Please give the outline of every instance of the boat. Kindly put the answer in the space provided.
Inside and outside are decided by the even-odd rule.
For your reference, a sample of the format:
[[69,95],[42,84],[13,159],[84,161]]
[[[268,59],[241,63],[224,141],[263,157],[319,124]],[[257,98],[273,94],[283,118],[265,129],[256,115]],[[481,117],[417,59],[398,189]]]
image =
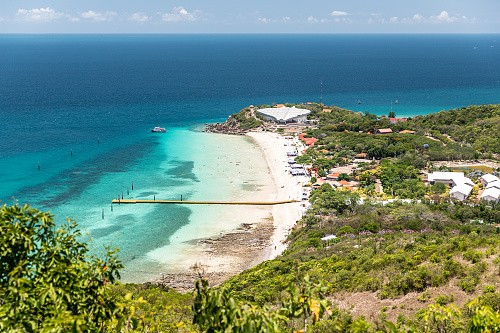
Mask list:
[[151,128],[151,132],[158,133],[164,133],[168,131],[165,128],[161,127],[157,127],[159,126],[155,127],[152,130]]

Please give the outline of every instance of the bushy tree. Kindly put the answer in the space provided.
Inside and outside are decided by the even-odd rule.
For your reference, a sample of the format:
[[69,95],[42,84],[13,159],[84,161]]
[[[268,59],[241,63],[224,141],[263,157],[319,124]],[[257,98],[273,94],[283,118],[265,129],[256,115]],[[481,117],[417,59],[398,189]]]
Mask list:
[[0,209],[0,332],[65,332],[71,330],[75,332],[103,332],[119,322],[123,309],[117,300],[107,294],[106,284],[113,283],[118,276],[118,269],[122,267],[114,251],[107,250],[103,260],[89,255],[87,244],[78,240],[80,233],[74,221],[68,220],[65,225],[57,227],[50,213],[39,211],[27,205],[21,207],[17,205],[9,206],[4,205]]

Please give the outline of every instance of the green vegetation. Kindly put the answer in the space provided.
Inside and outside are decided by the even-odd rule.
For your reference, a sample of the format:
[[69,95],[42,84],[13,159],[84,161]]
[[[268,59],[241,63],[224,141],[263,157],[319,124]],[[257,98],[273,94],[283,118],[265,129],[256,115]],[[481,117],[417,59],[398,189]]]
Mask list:
[[[329,107],[333,110],[327,114],[317,111],[311,113],[311,118],[319,120],[319,128],[309,133],[320,140],[308,155],[313,159],[326,157],[319,152],[325,149],[329,152],[325,156],[334,161],[334,165],[340,162],[331,157],[341,151],[347,156],[353,156],[357,153],[367,153],[369,158],[379,158],[395,157],[410,153],[421,156],[424,161],[440,160],[490,158],[500,151],[500,138],[492,133],[500,132],[500,105],[483,105],[442,112],[425,116],[420,116],[391,124],[388,118],[381,117],[368,113],[362,114],[334,107]],[[381,135],[376,133],[377,129],[390,128],[394,133]],[[413,130],[415,134],[398,133],[404,130]]]
[[473,149],[483,155],[487,155],[500,152],[500,136],[495,134],[500,132],[500,105],[483,105],[479,106],[471,106],[449,111],[443,111],[425,116],[416,117],[409,123],[419,128],[434,131],[438,134],[447,135],[453,140],[466,145],[470,145]]
[[[282,257],[264,263],[230,280],[222,288],[210,289],[206,280],[197,281],[194,294],[180,294],[160,285],[122,285],[113,282],[121,266],[113,253],[108,251],[104,260],[88,256],[86,245],[77,241],[78,232],[73,221],[61,228],[56,228],[50,215],[29,207],[3,206],[0,211],[1,239],[1,253],[0,325],[3,332],[298,332],[302,330],[309,332],[494,332],[500,328],[500,294],[494,285],[484,285],[482,294],[474,299],[462,310],[456,307],[450,295],[438,295],[433,304],[417,313],[415,318],[400,318],[396,323],[386,319],[381,311],[381,320],[374,323],[338,308],[328,300],[339,290],[367,290],[378,292],[381,298],[398,296],[414,290],[425,292],[429,286],[440,286],[453,279],[457,279],[462,289],[471,293],[477,291],[490,263],[497,265],[495,274],[500,274],[499,246],[500,240],[494,229],[487,225],[465,225],[451,218],[452,214],[439,206],[394,204],[389,206],[376,206],[357,203],[358,197],[350,192],[335,192],[322,185],[312,196],[313,209],[301,220],[291,236],[291,247]],[[319,239],[327,232],[337,232],[339,239],[327,246]],[[417,224],[426,216],[426,225]]]
[[56,228],[52,216],[48,213],[41,212],[28,206],[14,206],[8,207],[4,205],[0,209],[0,332],[51,332],[72,331],[98,332],[123,326],[123,320],[128,315],[124,305],[127,301],[117,299],[110,294],[106,285],[114,282],[119,275],[118,270],[122,267],[114,251],[107,250],[103,259],[89,256],[87,245],[77,240],[80,235],[74,222],[70,221],[60,228]]
[[226,122],[227,123],[237,123],[241,129],[247,130],[259,127],[264,123],[260,120],[255,117],[250,109],[251,108],[246,108],[230,116]]

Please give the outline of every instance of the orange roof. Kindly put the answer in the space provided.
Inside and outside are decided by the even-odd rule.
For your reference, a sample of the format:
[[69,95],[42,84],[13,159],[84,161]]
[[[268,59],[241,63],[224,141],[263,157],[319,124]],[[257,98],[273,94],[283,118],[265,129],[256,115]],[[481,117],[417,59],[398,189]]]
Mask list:
[[332,110],[333,109],[326,108],[325,107],[322,111],[326,113],[330,113]]
[[329,174],[328,173],[327,178],[331,178],[334,179],[338,178],[340,174],[338,173],[331,173],[333,174]]
[[415,134],[416,132],[417,131],[407,130],[403,130],[398,133],[405,134]]
[[317,139],[315,138],[304,138],[303,141],[309,146],[313,146],[316,141],[317,143]]
[[305,135],[307,134],[303,133],[300,133],[298,136],[300,140],[304,141],[305,144],[309,146],[313,146],[316,141],[317,143],[317,139],[313,137],[309,138],[306,138]]
[[281,108],[285,106],[284,104],[277,104],[272,107],[276,108]]
[[398,122],[406,122],[407,120],[407,118],[388,118],[391,123],[394,124]]
[[351,186],[350,182],[349,182],[345,180],[340,180],[342,181],[337,182],[343,186]]

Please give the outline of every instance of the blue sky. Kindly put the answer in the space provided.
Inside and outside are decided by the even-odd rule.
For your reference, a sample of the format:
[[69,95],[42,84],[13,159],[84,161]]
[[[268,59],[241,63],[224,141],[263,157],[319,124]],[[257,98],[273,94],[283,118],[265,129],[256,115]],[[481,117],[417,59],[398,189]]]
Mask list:
[[500,0],[310,0],[306,1],[278,0],[142,0],[0,0],[0,33],[500,33]]

